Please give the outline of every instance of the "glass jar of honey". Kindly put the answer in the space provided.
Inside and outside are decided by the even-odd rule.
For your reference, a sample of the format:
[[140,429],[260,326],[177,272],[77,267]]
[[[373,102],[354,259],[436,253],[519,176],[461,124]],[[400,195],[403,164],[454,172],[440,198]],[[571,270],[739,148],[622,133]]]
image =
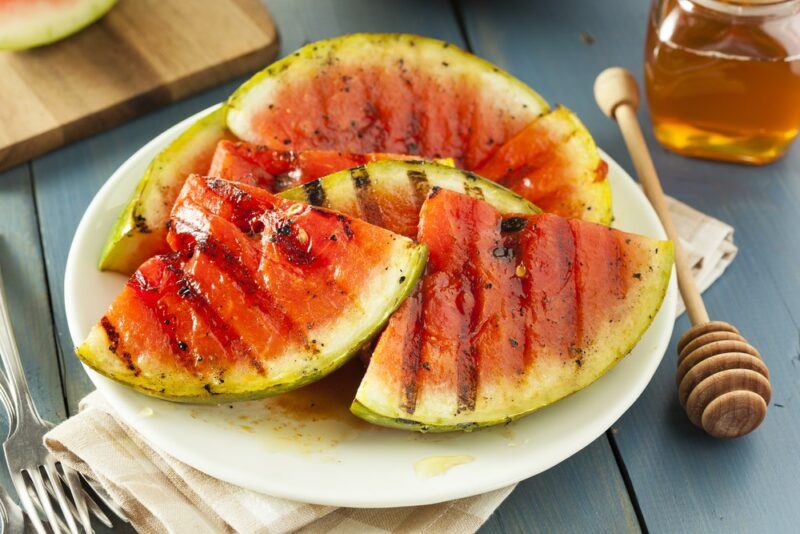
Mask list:
[[685,155],[756,164],[770,163],[782,155],[800,130],[800,0],[653,0],[645,52],[645,74],[647,97],[656,139],[668,148]]

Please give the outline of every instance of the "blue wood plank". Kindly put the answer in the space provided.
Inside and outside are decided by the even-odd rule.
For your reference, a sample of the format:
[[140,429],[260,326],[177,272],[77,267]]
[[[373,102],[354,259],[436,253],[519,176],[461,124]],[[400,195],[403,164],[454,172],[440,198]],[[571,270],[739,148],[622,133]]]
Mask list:
[[[647,527],[654,532],[754,532],[796,532],[800,513],[795,503],[800,471],[795,445],[800,438],[798,328],[800,317],[800,273],[797,268],[800,249],[795,230],[799,225],[800,184],[795,177],[800,158],[797,146],[782,161],[761,169],[682,158],[659,147],[652,138],[645,107],[640,114],[667,192],[734,225],[741,253],[724,277],[704,295],[712,316],[735,323],[762,352],[773,373],[774,403],[763,426],[751,436],[728,442],[714,441],[689,425],[676,400],[674,341],[689,325],[685,317],[677,322],[675,339],[652,382],[636,405],[618,422],[614,436],[628,472]],[[578,112],[602,147],[627,168],[633,169],[616,127],[597,110],[591,95],[593,78],[604,68],[617,63],[629,68],[641,79],[642,52],[648,4],[637,0],[597,2],[542,0],[535,2],[505,2],[501,8],[476,1],[462,4],[470,38],[476,50],[521,76],[551,101],[562,102]]]
[[[66,413],[46,285],[36,213],[34,207],[32,187],[28,165],[21,165],[0,174],[0,260],[10,312],[20,351],[20,355],[35,403],[43,417],[52,421],[61,420]],[[0,409],[0,436],[7,435],[7,422],[6,413]],[[14,495],[4,466],[0,481]]]
[[625,486],[613,459],[608,440],[603,436],[566,461],[540,475],[521,482],[504,503],[480,529],[480,534],[511,533],[598,532],[608,533],[639,532],[639,525]]

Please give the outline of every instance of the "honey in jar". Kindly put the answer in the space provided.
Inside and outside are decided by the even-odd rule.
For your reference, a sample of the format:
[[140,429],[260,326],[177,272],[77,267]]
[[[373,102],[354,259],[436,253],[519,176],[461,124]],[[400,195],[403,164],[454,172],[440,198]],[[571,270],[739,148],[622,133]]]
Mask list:
[[645,75],[647,95],[655,136],[667,148],[685,155],[756,164],[764,164],[775,160],[783,154],[800,129],[800,0],[655,0],[651,10],[645,54]]

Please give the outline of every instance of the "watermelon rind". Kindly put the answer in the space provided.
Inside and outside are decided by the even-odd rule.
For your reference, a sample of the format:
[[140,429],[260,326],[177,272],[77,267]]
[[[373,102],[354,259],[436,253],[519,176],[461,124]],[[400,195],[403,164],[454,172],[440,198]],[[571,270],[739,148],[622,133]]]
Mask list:
[[[414,196],[420,180],[427,181],[427,187],[436,187],[470,195],[481,199],[489,203],[502,213],[537,213],[541,211],[532,203],[510,190],[496,183],[481,177],[471,172],[434,162],[416,161],[384,160],[367,164],[362,167],[372,183],[372,187],[379,198],[382,191],[395,196]],[[356,202],[357,194],[352,172],[345,170],[321,178],[304,185],[290,189],[279,194],[283,198],[315,204],[320,196],[324,197],[323,206],[332,209],[352,214],[352,205]]]
[[597,169],[603,164],[597,145],[588,130],[575,113],[563,106],[559,107],[537,119],[539,123],[554,133],[558,132],[562,137],[562,142],[558,149],[568,155],[568,159],[574,167],[580,170],[576,180],[580,183],[574,190],[575,194],[570,201],[581,205],[582,211],[579,218],[586,221],[607,225],[611,224],[613,220],[611,187],[608,179],[604,176],[599,181],[596,176]]
[[409,68],[423,69],[435,75],[452,75],[456,73],[469,82],[492,92],[496,104],[510,110],[520,118],[527,117],[531,120],[550,109],[545,99],[521,81],[487,61],[471,54],[445,41],[409,34],[357,33],[311,43],[257,73],[234,92],[227,102],[227,126],[241,139],[255,143],[264,143],[261,135],[253,130],[250,123],[253,116],[271,103],[272,95],[283,85],[297,79],[312,78],[325,66],[343,59],[361,67],[372,65],[392,65],[401,56]]
[[49,44],[60,40],[79,31],[102,17],[116,4],[118,0],[77,0],[70,2],[49,2],[40,0],[27,2],[11,2],[6,5],[0,4],[0,50],[21,50]]
[[98,325],[94,326],[86,340],[75,350],[82,362],[102,375],[145,394],[171,401],[200,404],[215,404],[253,400],[289,391],[320,379],[337,369],[358,353],[359,349],[380,332],[392,314],[411,292],[424,270],[427,259],[427,247],[400,236],[392,239],[392,250],[386,265],[375,265],[370,276],[363,280],[360,303],[343,312],[322,331],[314,331],[316,338],[327,340],[321,348],[296,347],[279,356],[284,365],[270,368],[271,372],[265,375],[236,376],[228,373],[224,382],[211,385],[204,378],[184,373],[161,372],[157,367],[143,368],[134,373],[121,358],[108,349],[111,343],[104,329]]
[[652,261],[642,280],[636,303],[623,320],[606,325],[604,331],[593,342],[599,348],[576,370],[565,367],[563,362],[557,362],[528,374],[526,383],[516,385],[513,391],[496,391],[495,393],[510,400],[507,405],[495,405],[493,410],[481,410],[480,405],[473,411],[440,416],[444,412],[434,399],[422,413],[418,410],[411,414],[406,413],[387,390],[383,382],[371,381],[369,372],[361,383],[351,407],[353,414],[373,424],[399,429],[426,432],[470,431],[513,421],[564,398],[588,386],[601,377],[634,348],[649,327],[660,307],[667,290],[672,270],[673,258],[673,246],[671,241],[650,240],[659,252],[651,257]]
[[129,275],[143,262],[154,255],[169,251],[166,242],[166,223],[175,200],[188,175],[194,173],[206,173],[218,141],[233,138],[225,125],[225,109],[221,107],[200,118],[156,156],[150,163],[112,229],[106,241],[98,265],[101,270],[114,271]]

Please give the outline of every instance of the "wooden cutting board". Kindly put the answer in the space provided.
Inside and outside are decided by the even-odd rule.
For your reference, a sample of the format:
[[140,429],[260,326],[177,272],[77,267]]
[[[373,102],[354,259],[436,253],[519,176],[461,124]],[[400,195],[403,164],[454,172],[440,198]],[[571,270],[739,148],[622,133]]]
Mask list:
[[266,65],[274,58],[278,49],[278,36],[272,19],[260,0],[121,0],[104,18],[79,33],[52,45],[21,52],[0,52],[0,170],[28,160],[47,151],[110,127],[139,114]]

